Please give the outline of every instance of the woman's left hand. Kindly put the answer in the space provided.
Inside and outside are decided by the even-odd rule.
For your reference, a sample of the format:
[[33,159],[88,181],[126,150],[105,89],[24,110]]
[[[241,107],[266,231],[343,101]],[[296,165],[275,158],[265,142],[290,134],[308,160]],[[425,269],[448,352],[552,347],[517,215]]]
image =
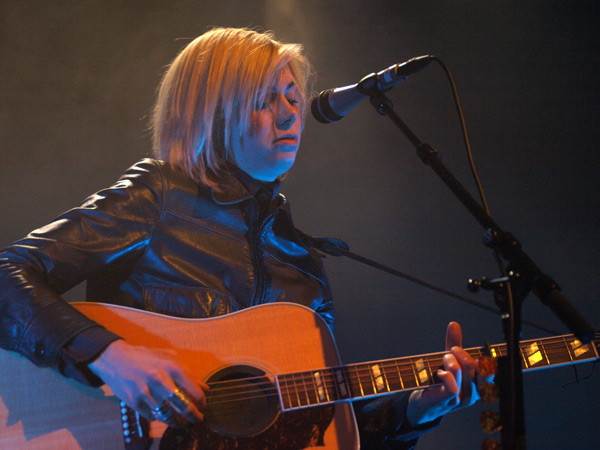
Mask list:
[[436,419],[452,411],[468,407],[476,403],[480,398],[477,388],[478,381],[492,381],[482,377],[479,372],[478,361],[471,357],[462,347],[462,331],[460,325],[454,321],[448,325],[446,337],[446,349],[447,353],[443,358],[444,369],[439,369],[437,375],[443,383],[423,390],[414,391],[411,395],[407,410],[407,418],[413,427]]

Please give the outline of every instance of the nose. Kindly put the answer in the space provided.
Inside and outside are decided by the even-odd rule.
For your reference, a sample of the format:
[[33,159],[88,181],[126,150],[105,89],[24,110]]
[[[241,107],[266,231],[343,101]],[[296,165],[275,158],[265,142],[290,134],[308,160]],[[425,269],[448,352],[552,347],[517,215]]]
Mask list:
[[286,130],[290,129],[297,119],[297,113],[295,109],[288,101],[287,99],[283,99],[277,102],[277,112],[276,125],[278,129],[282,130]]

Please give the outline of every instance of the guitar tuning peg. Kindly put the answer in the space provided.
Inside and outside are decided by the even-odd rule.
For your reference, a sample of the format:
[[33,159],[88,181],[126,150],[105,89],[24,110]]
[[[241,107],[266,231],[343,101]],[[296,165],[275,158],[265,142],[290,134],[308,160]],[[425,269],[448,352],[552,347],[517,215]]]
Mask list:
[[479,374],[484,377],[491,377],[496,375],[498,367],[497,360],[490,356],[483,356],[479,359],[478,366],[479,370]]
[[482,450],[502,450],[502,446],[500,441],[496,439],[492,438],[486,438],[482,443]]
[[499,400],[499,390],[497,385],[490,383],[485,382],[478,386],[478,391],[482,401],[487,404],[494,403]]
[[500,421],[500,414],[496,412],[492,411],[482,411],[480,418],[480,423],[482,428],[484,432],[489,433],[493,433],[499,431],[502,427]]

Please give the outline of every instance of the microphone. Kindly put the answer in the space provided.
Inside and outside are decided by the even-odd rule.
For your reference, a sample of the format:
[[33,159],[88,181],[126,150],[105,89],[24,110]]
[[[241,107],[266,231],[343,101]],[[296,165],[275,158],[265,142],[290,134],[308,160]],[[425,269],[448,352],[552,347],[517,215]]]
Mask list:
[[381,91],[385,91],[391,89],[395,85],[405,80],[410,75],[422,69],[430,63],[433,57],[430,55],[425,55],[419,57],[413,58],[403,63],[393,65],[375,74],[370,74],[365,77],[358,83],[351,85],[327,90],[323,91],[311,101],[311,111],[315,119],[320,122],[325,124],[338,121],[348,114],[356,105],[369,96],[366,84],[373,79],[376,79],[376,88]]

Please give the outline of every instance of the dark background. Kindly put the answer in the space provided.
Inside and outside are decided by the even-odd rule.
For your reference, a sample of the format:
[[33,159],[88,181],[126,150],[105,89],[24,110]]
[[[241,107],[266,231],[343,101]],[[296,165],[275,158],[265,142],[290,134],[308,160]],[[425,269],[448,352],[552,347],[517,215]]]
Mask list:
[[[600,200],[600,162],[599,13],[595,2],[559,1],[494,2],[488,1],[297,1],[287,0],[237,1],[21,1],[1,0],[0,5],[0,246],[14,241],[115,180],[125,168],[151,153],[147,119],[162,72],[180,49],[210,26],[247,26],[273,30],[280,40],[303,43],[316,71],[315,90],[355,83],[366,74],[423,54],[437,54],[451,67],[460,93],[477,164],[494,219],[505,229],[514,233],[540,268],[557,280],[568,297],[596,328],[600,326]],[[407,140],[364,101],[343,121],[325,127],[308,117],[298,162],[288,177],[283,190],[292,204],[297,225],[310,234],[343,237],[355,251],[465,295],[467,278],[499,274],[488,249],[481,244],[482,229],[431,171],[419,161]],[[336,335],[343,360],[347,363],[443,350],[445,326],[451,319],[463,323],[466,347],[502,341],[499,317],[347,260],[328,258],[326,262],[337,303]],[[598,449],[600,375],[562,387],[576,378],[572,366],[525,374],[525,401],[529,449]],[[440,67],[434,63],[390,93],[398,113],[422,139],[440,151],[447,166],[475,196],[449,87]],[[447,416],[440,428],[422,439],[419,449],[476,449],[484,437],[477,420],[483,405]],[[524,316],[568,334],[563,325],[532,295],[524,303]],[[524,338],[546,336],[539,331],[525,327]],[[479,293],[476,299],[493,306],[490,293]],[[578,368],[580,378],[591,373],[591,363]],[[81,299],[81,288],[68,298]]]

